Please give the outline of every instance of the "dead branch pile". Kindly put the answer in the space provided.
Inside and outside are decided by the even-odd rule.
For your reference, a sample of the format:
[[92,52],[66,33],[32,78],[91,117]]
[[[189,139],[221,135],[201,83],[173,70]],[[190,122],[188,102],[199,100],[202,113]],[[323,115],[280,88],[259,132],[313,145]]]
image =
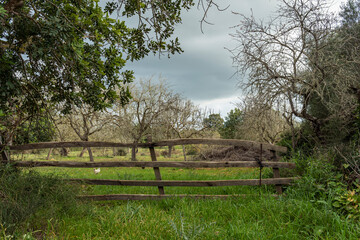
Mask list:
[[[256,149],[246,149],[245,147],[237,146],[226,147],[222,147],[218,146],[220,147],[215,147],[211,148],[203,149],[199,155],[198,160],[207,161],[254,161],[256,157],[257,158],[260,158],[260,150]],[[262,160],[270,160],[270,153],[263,151],[262,156]]]

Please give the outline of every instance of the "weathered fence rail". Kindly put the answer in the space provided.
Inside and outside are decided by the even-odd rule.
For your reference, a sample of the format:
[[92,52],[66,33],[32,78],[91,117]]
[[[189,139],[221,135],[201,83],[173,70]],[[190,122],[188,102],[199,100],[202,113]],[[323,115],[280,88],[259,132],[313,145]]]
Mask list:
[[[190,168],[212,168],[235,167],[259,167],[259,163],[255,161],[231,161],[217,162],[213,161],[209,162],[194,161],[176,162],[162,162],[158,161],[150,162],[129,162],[125,161],[111,162],[78,162],[56,161],[9,161],[17,166],[22,167],[58,167],[81,168],[111,167],[155,167]],[[295,164],[286,162],[279,162],[263,161],[262,163],[263,167],[284,168],[295,168]]]
[[288,150],[284,147],[270,144],[242,140],[232,139],[173,139],[171,140],[167,140],[155,142],[143,143],[127,143],[105,142],[92,142],[90,141],[86,142],[82,141],[76,142],[47,142],[18,145],[8,146],[0,145],[1,148],[7,147],[10,150],[26,150],[41,149],[50,148],[83,147],[136,147],[147,148],[151,147],[172,146],[185,145],[198,144],[217,145],[240,146],[245,147],[251,149],[260,149],[262,144],[262,150],[270,150],[284,153]]
[[[6,150],[28,150],[50,148],[79,147],[135,147],[149,148],[152,161],[139,161],[85,162],[55,161],[13,161],[8,158],[6,154],[2,154],[2,159],[4,161],[19,167],[58,167],[81,168],[114,167],[148,167],[153,168],[156,180],[118,180],[96,179],[67,179],[67,181],[75,182],[92,185],[144,186],[152,186],[158,187],[159,195],[149,194],[123,194],[80,196],[83,198],[97,200],[132,200],[155,199],[162,199],[172,197],[213,198],[223,198],[232,197],[235,195],[166,195],[163,187],[212,187],[231,186],[248,185],[252,186],[259,185],[275,185],[277,194],[282,194],[282,185],[290,184],[295,178],[281,178],[279,168],[295,168],[295,163],[279,162],[280,158],[277,153],[286,153],[286,148],[274,145],[240,140],[206,139],[176,139],[156,142],[132,144],[134,143],[94,142],[56,142],[38,143],[13,146],[8,146],[0,145],[2,153]],[[259,151],[258,155],[253,157],[253,161],[157,161],[154,147],[184,145],[189,144],[225,145],[228,146],[238,146]],[[232,167],[249,168],[268,167],[273,169],[273,178],[263,179],[246,179],[224,180],[204,180],[200,181],[192,180],[162,180],[160,169],[165,167],[178,168],[223,168]],[[269,153],[270,159],[265,159],[265,153]]]
[[[203,180],[199,181],[185,180],[180,181],[176,180],[113,180],[91,179],[69,179],[69,181],[84,183],[92,185],[110,185],[133,186],[175,186],[190,187],[188,186],[197,187],[202,187],[225,186],[232,186],[247,185],[253,186],[261,184],[259,179],[251,179],[229,180]],[[287,184],[290,184],[295,178],[273,178],[271,179],[262,179],[261,182],[262,185]]]

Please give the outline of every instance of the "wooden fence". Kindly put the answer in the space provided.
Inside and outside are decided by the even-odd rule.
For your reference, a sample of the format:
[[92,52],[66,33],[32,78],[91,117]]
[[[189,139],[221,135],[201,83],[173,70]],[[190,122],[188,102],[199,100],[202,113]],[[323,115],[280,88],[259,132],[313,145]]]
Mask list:
[[[149,167],[153,168],[156,180],[116,180],[94,179],[69,179],[69,181],[78,182],[94,185],[110,185],[133,186],[157,186],[160,194],[124,194],[102,195],[88,195],[79,197],[95,200],[132,200],[155,199],[162,199],[172,197],[214,198],[227,198],[235,195],[166,195],[164,187],[181,186],[205,187],[224,186],[253,185],[275,185],[277,194],[282,194],[282,185],[290,184],[295,178],[281,178],[279,168],[295,168],[295,163],[281,162],[278,153],[286,153],[286,148],[274,145],[241,140],[209,139],[176,139],[156,142],[139,143],[135,146],[149,149],[152,161],[123,161],[101,162],[81,162],[59,161],[12,161],[6,154],[5,150],[29,150],[49,148],[80,147],[133,147],[135,144],[125,143],[101,142],[52,142],[28,144],[15,146],[5,146],[1,145],[2,161],[11,163],[19,167],[58,167],[81,168],[116,167]],[[259,154],[250,161],[158,161],[155,152],[155,147],[168,146],[172,147],[178,145],[188,145],[191,144],[198,144],[217,145],[236,146],[248,149],[256,150]],[[189,180],[184,181],[174,180],[162,180],[160,169],[164,167],[179,168],[221,168],[234,167],[261,168],[265,167],[273,169],[273,178],[263,179],[212,180],[195,181]],[[265,156],[271,156],[267,160]]]

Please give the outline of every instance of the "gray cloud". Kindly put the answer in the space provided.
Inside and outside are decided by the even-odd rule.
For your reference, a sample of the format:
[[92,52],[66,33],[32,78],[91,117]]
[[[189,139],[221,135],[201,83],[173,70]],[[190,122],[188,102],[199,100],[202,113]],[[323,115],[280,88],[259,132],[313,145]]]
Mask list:
[[200,30],[200,21],[203,12],[194,8],[183,14],[183,24],[177,27],[176,32],[180,39],[184,51],[181,55],[173,56],[169,60],[167,57],[149,56],[139,62],[128,64],[128,68],[133,69],[138,77],[147,77],[160,74],[169,81],[175,91],[183,94],[187,97],[194,100],[210,100],[218,98],[224,98],[240,94],[240,92],[236,87],[238,80],[232,76],[236,70],[232,66],[232,60],[229,53],[224,47],[233,48],[235,45],[228,33],[235,31],[229,28],[239,23],[239,17],[230,13],[232,11],[239,12],[250,13],[250,8],[256,9],[255,13],[258,12],[262,14],[269,13],[276,3],[274,0],[252,0],[244,1],[233,0],[220,3],[223,8],[230,4],[228,11],[220,12],[213,8],[208,15],[208,20],[215,25],[204,25],[204,35]]
[[215,25],[204,25],[204,35],[200,30],[200,25],[199,21],[202,16],[202,12],[194,8],[183,14],[183,24],[176,27],[176,34],[179,38],[184,52],[180,55],[173,56],[169,59],[165,56],[160,59],[156,56],[149,56],[142,60],[137,62],[128,64],[127,68],[134,70],[137,78],[143,78],[160,75],[168,80],[174,91],[180,93],[204,106],[210,107],[219,106],[223,106],[226,111],[234,106],[230,102],[225,106],[226,99],[235,99],[241,95],[241,91],[237,88],[238,78],[232,76],[236,69],[232,67],[232,63],[231,54],[223,47],[232,48],[236,46],[236,42],[228,35],[236,31],[232,27],[239,24],[240,18],[238,15],[231,14],[231,11],[242,13],[246,15],[250,15],[252,10],[255,17],[265,20],[274,14],[278,1],[274,0],[230,0],[226,1],[218,1],[223,7],[230,5],[229,9],[223,12],[219,12],[215,9],[211,10],[208,15],[208,20]]

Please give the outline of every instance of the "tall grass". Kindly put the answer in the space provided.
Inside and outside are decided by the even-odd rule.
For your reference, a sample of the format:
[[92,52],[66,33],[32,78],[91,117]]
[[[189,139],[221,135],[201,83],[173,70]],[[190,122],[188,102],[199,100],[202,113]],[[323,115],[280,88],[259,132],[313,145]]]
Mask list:
[[260,198],[241,198],[225,200],[207,200],[173,199],[158,201],[99,203],[93,205],[94,209],[92,214],[85,217],[67,216],[58,223],[56,236],[48,235],[46,239],[171,239],[292,239],[358,239],[360,235],[360,228],[356,224],[342,219],[336,214],[314,206],[311,202],[281,198],[280,199],[259,197]]
[[0,165],[0,220],[2,235],[11,236],[16,235],[16,230],[21,229],[24,231],[40,230],[47,227],[48,220],[52,218],[56,218],[64,214],[72,214],[78,211],[76,196],[79,192],[77,186],[64,185],[62,178],[50,175],[44,175],[34,171],[23,172],[10,165]]

